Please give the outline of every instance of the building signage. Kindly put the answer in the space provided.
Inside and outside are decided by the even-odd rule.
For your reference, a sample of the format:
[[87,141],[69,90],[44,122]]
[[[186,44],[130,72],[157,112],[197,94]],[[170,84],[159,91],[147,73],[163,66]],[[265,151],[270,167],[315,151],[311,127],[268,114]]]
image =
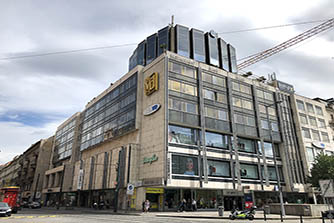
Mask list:
[[79,171],[78,180],[77,189],[80,190],[82,189],[83,179],[83,169],[80,169]]
[[223,195],[226,196],[242,196],[244,195],[242,191],[240,191],[229,189],[224,189],[223,191]]
[[147,108],[145,109],[143,114],[146,116],[150,115],[154,113],[159,110],[159,108],[162,106],[159,104],[155,104],[151,105]]
[[153,93],[158,90],[159,86],[158,87],[159,82],[158,77],[159,77],[157,72],[154,72],[154,73],[145,79],[144,84],[145,94],[148,96],[152,94]]
[[164,188],[146,188],[146,193],[150,193],[153,194],[151,193],[156,194],[163,194],[164,192]]
[[158,156],[155,155],[157,154],[153,154],[152,157],[144,157],[143,164],[149,163],[150,165],[153,161],[154,162],[158,160]]
[[127,195],[133,195],[134,191],[134,185],[132,184],[128,184],[127,187]]
[[312,144],[313,146],[318,148],[325,149],[325,144],[320,142],[312,142]]

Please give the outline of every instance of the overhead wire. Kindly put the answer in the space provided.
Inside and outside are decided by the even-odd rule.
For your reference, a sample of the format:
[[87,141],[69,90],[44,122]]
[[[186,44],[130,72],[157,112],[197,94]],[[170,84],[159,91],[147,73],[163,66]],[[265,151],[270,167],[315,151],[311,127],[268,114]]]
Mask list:
[[[127,43],[125,44],[113,45],[97,47],[69,50],[50,52],[33,54],[17,56],[2,57],[0,60],[11,60],[29,58],[46,56],[55,55],[66,54],[82,52],[98,50],[115,48],[122,47],[133,46],[138,44],[136,43]],[[225,32],[217,33],[220,34],[228,34],[245,32],[254,31],[260,30],[277,28],[281,28],[289,26],[302,25],[321,22],[325,21],[327,20],[316,20],[314,21],[310,21],[287,24],[286,24],[271,26],[254,28],[248,29]],[[239,59],[237,60],[243,60],[255,55],[259,53]]]

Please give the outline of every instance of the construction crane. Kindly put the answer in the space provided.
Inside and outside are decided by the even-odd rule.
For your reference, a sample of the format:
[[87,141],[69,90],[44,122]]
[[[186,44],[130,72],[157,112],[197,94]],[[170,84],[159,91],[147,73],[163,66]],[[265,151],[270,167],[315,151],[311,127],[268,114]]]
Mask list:
[[251,65],[267,58],[282,51],[303,41],[311,37],[329,29],[334,27],[334,18],[332,18],[319,25],[316,26],[311,29],[304,32],[274,47],[256,54],[249,56],[248,59],[239,64],[238,65],[238,70],[244,69],[245,68]]

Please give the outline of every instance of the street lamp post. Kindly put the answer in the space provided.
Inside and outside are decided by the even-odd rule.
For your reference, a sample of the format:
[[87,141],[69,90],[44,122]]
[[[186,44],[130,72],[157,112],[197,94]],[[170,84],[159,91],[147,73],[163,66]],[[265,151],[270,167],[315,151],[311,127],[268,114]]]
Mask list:
[[[283,102],[284,101],[276,101],[275,103],[267,105],[265,105],[266,111],[266,117],[268,125],[269,130],[269,134],[272,147],[273,153],[274,162],[275,168],[276,173],[278,190],[279,190],[280,205],[282,216],[285,216],[285,211],[283,201],[283,196],[280,177],[279,171],[276,160],[276,156],[274,146],[274,142],[272,134],[272,128],[269,116],[268,108],[276,105]],[[263,149],[264,151],[264,148]]]

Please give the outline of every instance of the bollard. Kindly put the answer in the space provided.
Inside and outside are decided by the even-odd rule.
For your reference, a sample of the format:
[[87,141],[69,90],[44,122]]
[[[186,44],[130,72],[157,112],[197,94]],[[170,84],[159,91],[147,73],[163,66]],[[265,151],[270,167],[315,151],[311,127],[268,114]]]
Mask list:
[[324,213],[322,211],[321,213],[322,219],[322,223],[325,223]]
[[283,218],[282,211],[280,211],[280,216],[281,222],[283,222]]
[[263,212],[264,214],[264,221],[267,221],[266,216],[266,211],[265,208]]
[[301,214],[300,217],[300,223],[303,223],[303,219]]

